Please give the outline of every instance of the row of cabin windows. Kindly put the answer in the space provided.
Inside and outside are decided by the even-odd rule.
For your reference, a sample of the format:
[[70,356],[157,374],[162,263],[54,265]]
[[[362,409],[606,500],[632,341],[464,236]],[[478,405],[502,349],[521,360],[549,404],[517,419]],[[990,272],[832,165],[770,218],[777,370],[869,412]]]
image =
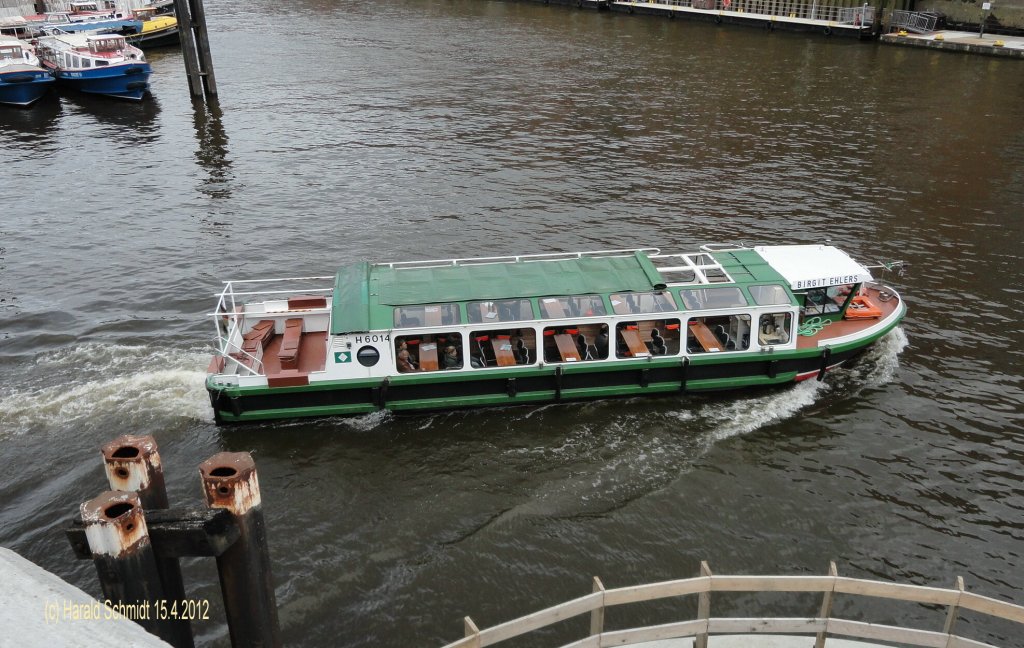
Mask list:
[[761,314],[756,330],[751,329],[751,315],[727,315],[698,317],[685,320],[670,318],[617,322],[612,333],[607,324],[584,322],[545,327],[539,331],[533,328],[486,329],[471,331],[464,345],[461,332],[448,332],[395,336],[395,367],[400,373],[427,372],[463,369],[467,360],[471,368],[506,367],[536,364],[539,360],[548,363],[578,363],[616,358],[620,359],[678,355],[684,352],[688,355],[748,350],[753,334],[761,347],[788,343],[793,333],[791,312]]
[[[511,299],[467,302],[465,311],[469,324],[482,323],[528,321],[539,319],[532,299]],[[604,299],[599,294],[547,297],[536,299],[541,319],[563,319],[581,317],[604,316],[608,314]],[[398,307],[394,309],[394,328],[438,327],[463,323],[459,304],[455,303],[436,304]],[[680,310],[672,292],[667,291],[611,293],[608,300],[615,315],[653,314]],[[744,307],[750,305],[742,290],[738,287],[692,288],[680,289],[677,294],[683,309],[694,310],[717,308]],[[757,306],[787,305],[791,303],[789,294],[781,284],[748,287],[751,300]]]
[[[71,68],[90,68],[93,62],[91,59],[82,57],[75,56],[69,53],[64,53],[65,66]],[[96,67],[108,66],[109,62],[104,60],[98,60],[95,63]]]

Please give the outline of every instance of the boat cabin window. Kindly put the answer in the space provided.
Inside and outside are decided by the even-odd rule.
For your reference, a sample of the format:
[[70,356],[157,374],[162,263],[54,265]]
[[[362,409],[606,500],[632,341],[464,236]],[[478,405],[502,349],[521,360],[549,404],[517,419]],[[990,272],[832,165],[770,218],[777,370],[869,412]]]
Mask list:
[[111,38],[89,39],[89,50],[94,53],[107,52],[115,52],[125,48],[125,41],[123,37],[109,37]]
[[375,347],[367,345],[362,347],[357,351],[356,358],[359,363],[360,364],[365,367],[372,367],[376,365],[380,357],[380,352]]
[[750,294],[756,305],[787,305],[791,304],[791,300],[786,290],[782,285],[776,284],[771,285],[755,286],[748,287]]
[[83,68],[87,68],[91,67],[91,60],[87,58],[82,58],[81,63],[82,61],[82,66]]
[[453,325],[461,323],[458,304],[433,304],[428,305],[400,307],[394,309],[394,328],[410,328]]
[[633,322],[622,322],[616,325],[616,356],[620,358],[633,358],[666,355],[677,355],[680,349],[681,329],[680,319],[664,319],[662,320],[648,320]]
[[762,314],[759,319],[758,332],[758,341],[761,346],[766,346],[787,344],[791,340],[792,322],[792,315],[788,312],[783,313]]
[[0,47],[0,59],[22,59],[21,48],[16,46],[15,46],[13,47]]
[[80,67],[80,60],[78,56],[73,56],[72,58],[73,64],[72,66],[76,68]]
[[692,354],[738,351],[749,349],[750,338],[750,315],[730,315],[728,316],[715,316],[692,318],[687,323],[687,333],[686,344],[687,352]]
[[680,297],[685,308],[689,310],[696,310],[747,306],[747,302],[739,288],[735,287],[708,289],[704,288],[684,289],[680,290]]
[[508,329],[473,331],[470,335],[469,342],[470,366],[474,368],[495,367],[509,367],[537,363],[537,350],[535,329],[529,328],[523,329]]
[[842,285],[808,290],[805,296],[803,312],[806,315],[813,315],[832,314],[840,312],[854,288],[853,284]]
[[553,363],[570,362],[580,362],[607,359],[609,351],[609,341],[608,326],[604,324],[585,323],[555,326],[543,329],[543,354],[545,362]]
[[96,60],[95,63],[96,67],[104,66],[108,66],[110,62],[103,60]]
[[542,316],[547,319],[560,319],[574,317],[602,316],[607,314],[604,304],[599,295],[577,295],[572,296],[540,298],[539,302]]
[[467,314],[470,323],[491,322],[524,321],[535,319],[532,305],[529,299],[508,299],[502,300],[471,302],[467,305]]
[[613,294],[609,296],[614,313],[620,315],[650,313],[669,312],[675,310],[675,304],[670,293],[665,291],[636,293],[632,292]]
[[415,335],[395,336],[395,361],[397,371],[401,373],[430,372],[462,369],[464,353],[461,334],[454,332]]

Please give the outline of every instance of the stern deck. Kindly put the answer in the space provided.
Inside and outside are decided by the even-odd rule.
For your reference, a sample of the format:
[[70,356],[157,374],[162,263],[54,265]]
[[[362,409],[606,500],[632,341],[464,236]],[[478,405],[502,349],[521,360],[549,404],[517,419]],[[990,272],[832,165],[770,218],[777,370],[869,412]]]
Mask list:
[[[879,287],[866,287],[865,291],[869,300],[882,311],[881,317],[864,319],[843,319],[834,321],[811,336],[798,335],[797,349],[817,348],[823,341],[840,338],[858,333],[874,326],[880,322],[886,320],[900,308],[901,298],[893,292]],[[884,301],[880,298],[882,291],[892,296]]]

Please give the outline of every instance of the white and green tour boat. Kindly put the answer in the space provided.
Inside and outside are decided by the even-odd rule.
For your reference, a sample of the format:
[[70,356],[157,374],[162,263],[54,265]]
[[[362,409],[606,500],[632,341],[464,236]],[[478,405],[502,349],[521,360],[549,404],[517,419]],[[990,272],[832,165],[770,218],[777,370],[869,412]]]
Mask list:
[[334,276],[227,282],[214,311],[218,349],[208,369],[207,386],[218,423],[289,417],[361,414],[377,410],[431,410],[727,389],[778,384],[825,376],[826,371],[847,361],[896,327],[905,315],[905,303],[892,288],[876,282],[869,269],[832,245],[748,246],[719,245],[681,254],[645,249],[384,263],[355,263],[341,267]]

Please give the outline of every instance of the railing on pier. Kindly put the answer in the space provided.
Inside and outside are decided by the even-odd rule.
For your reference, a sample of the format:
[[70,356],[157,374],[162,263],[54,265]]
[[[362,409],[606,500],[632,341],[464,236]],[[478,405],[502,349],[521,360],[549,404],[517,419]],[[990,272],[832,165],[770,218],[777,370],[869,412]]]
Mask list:
[[938,18],[937,14],[925,12],[916,12],[900,10],[893,10],[890,20],[890,31],[901,30],[911,31],[917,33],[927,33],[935,30]]
[[[1024,634],[1024,607],[965,591],[962,578],[957,577],[955,589],[947,589],[840,577],[833,562],[828,576],[713,576],[706,562],[702,562],[700,577],[606,590],[598,578],[594,578],[593,593],[484,630],[479,630],[470,617],[464,618],[465,637],[443,648],[481,648],[499,643],[586,613],[590,613],[590,632],[587,637],[566,645],[562,648],[599,648],[662,640],[693,638],[698,648],[706,648],[709,635],[728,635],[764,633],[815,637],[814,648],[825,648],[828,636],[848,637],[913,646],[940,646],[948,648],[996,648],[989,644],[953,634],[960,611],[971,611],[1020,625],[1019,634]],[[934,631],[885,625],[832,616],[832,601],[838,594],[947,607],[942,631]],[[821,593],[822,600],[819,616],[804,618],[724,618],[711,616],[711,594],[722,592],[765,593]],[[617,630],[604,630],[606,609],[615,606],[677,597],[697,594],[697,619],[659,625]]]
[[655,4],[714,11],[731,12],[742,15],[750,15],[779,16],[807,20],[816,20],[856,26],[871,26],[875,16],[875,8],[867,4],[855,7],[824,4],[816,1],[790,0],[660,0],[642,4]]

